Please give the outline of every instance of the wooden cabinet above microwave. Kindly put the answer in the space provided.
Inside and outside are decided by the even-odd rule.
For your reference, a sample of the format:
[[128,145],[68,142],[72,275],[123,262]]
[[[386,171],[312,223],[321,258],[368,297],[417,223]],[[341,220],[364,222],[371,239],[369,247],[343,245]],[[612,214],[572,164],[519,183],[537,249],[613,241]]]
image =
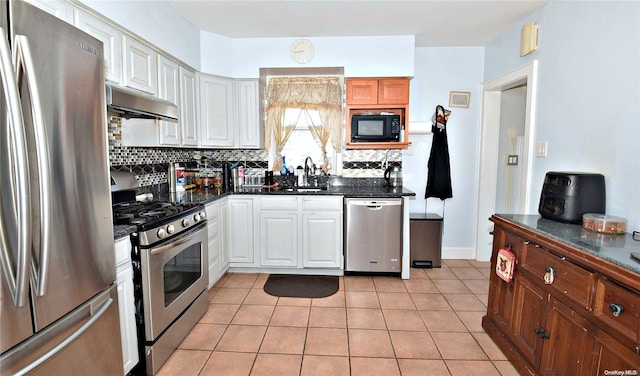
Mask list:
[[[403,149],[409,147],[408,132],[409,97],[409,77],[391,77],[387,78],[346,78],[347,117],[345,126],[346,144],[346,149]],[[404,139],[400,142],[351,142],[351,124],[353,115],[370,114],[378,115],[381,113],[392,113],[400,116],[401,126],[404,130]]]
[[399,78],[361,78],[347,79],[347,105],[376,105],[380,104],[384,105],[389,104],[395,105],[400,104],[409,104],[409,79],[404,77]]

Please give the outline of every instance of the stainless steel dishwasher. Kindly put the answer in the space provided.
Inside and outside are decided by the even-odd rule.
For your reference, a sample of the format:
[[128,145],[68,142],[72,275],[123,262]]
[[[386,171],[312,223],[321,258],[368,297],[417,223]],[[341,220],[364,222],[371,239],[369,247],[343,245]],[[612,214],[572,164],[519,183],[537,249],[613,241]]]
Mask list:
[[402,219],[403,207],[401,198],[346,198],[344,202],[345,228],[344,235],[345,243],[345,272],[386,272],[401,273],[402,237]]

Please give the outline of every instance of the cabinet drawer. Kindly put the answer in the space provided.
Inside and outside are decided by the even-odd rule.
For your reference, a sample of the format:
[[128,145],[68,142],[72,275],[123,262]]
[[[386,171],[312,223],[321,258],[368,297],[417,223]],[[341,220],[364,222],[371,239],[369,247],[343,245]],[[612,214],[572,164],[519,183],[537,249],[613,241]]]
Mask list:
[[304,197],[302,200],[302,206],[303,210],[316,210],[331,211],[342,210],[343,202],[342,196],[338,198],[334,197]]
[[[572,263],[563,257],[558,256],[536,245],[525,241],[522,251],[522,256],[520,262],[520,268],[531,274],[533,280],[546,284],[549,288],[554,289],[577,303],[589,311],[594,287],[595,275],[579,266]],[[545,282],[545,275],[549,269],[553,269],[554,273],[553,280],[549,283]]]
[[298,198],[295,196],[288,196],[284,197],[260,197],[260,208],[268,210],[297,210],[298,202]]
[[[594,314],[597,319],[617,332],[622,336],[630,339],[633,343],[638,344],[640,340],[640,295],[634,292],[605,279],[598,279],[597,283],[595,304],[594,305]],[[616,317],[614,314],[614,309],[623,309]]]

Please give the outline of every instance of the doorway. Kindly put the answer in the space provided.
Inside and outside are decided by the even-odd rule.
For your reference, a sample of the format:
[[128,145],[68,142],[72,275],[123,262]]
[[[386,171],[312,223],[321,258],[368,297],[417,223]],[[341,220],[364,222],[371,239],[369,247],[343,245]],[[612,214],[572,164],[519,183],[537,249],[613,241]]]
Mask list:
[[483,98],[482,123],[480,146],[478,205],[478,214],[476,224],[476,260],[481,261],[487,261],[491,258],[493,225],[488,218],[495,213],[498,206],[496,200],[498,189],[498,184],[504,184],[503,177],[499,182],[498,163],[504,163],[499,148],[503,102],[508,106],[508,101],[503,101],[503,96],[511,89],[519,87],[526,87],[526,96],[524,106],[524,128],[521,137],[520,143],[517,163],[519,167],[514,187],[515,192],[510,192],[509,196],[514,200],[509,206],[514,205],[521,214],[526,214],[530,205],[531,193],[528,187],[534,148],[533,143],[536,89],[537,61],[534,61],[483,84],[482,93]]

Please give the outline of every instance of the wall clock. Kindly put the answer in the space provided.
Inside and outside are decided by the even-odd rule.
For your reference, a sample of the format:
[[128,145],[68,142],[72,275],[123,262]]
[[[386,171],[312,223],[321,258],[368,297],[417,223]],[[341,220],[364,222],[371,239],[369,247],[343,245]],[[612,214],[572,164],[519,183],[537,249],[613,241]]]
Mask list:
[[312,42],[307,39],[298,39],[292,43],[291,48],[291,55],[294,60],[299,63],[305,63],[310,62],[314,55],[314,46]]

